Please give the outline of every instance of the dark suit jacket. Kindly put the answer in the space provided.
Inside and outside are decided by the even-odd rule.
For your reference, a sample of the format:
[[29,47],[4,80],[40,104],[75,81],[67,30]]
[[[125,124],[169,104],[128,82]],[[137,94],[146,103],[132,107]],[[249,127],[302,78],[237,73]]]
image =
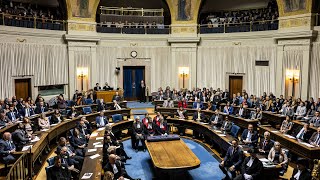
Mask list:
[[242,175],[245,174],[251,175],[253,179],[254,180],[258,180],[262,170],[263,170],[263,165],[261,161],[257,158],[255,158],[250,168],[249,166],[248,168],[247,163],[249,162],[250,158],[250,156],[248,157],[246,157],[242,165],[241,172]]
[[316,141],[318,136],[318,133],[316,132],[314,132],[309,140],[309,143],[312,143]]
[[112,99],[112,101],[116,100],[117,101],[121,101],[122,99],[122,98],[119,94],[118,96],[114,95]]
[[269,152],[274,145],[274,141],[270,139],[271,140],[267,141],[265,146],[263,148],[264,138],[262,138],[260,139],[259,148],[264,150],[266,152],[263,154],[268,155],[269,153]]
[[295,179],[294,176],[298,171],[299,170],[295,168],[293,172],[292,177],[291,176],[290,180],[311,180],[311,174],[307,169],[301,172],[299,179]]
[[76,149],[80,147],[78,146],[83,146],[81,145],[86,144],[86,139],[81,133],[79,137],[80,138],[73,136],[72,136],[70,140],[70,144]]
[[[194,102],[193,105],[193,109],[196,109],[197,107],[197,102]],[[203,103],[201,101],[199,106],[201,110],[202,108],[203,110]]]
[[133,133],[134,135],[139,134],[144,134],[144,130],[145,132],[144,127],[145,125],[144,124],[140,122],[140,128],[137,127],[137,123],[133,123]]
[[68,165],[62,164],[61,167],[59,167],[53,166],[48,169],[47,180],[70,180],[71,178],[71,173],[67,166]]
[[[26,116],[26,108],[21,108],[19,113],[24,117]],[[34,108],[29,108],[29,115],[31,116],[35,114],[34,110],[32,109]]]
[[218,116],[218,121],[216,125],[217,127],[221,127],[223,122],[223,118],[222,115],[218,114],[218,115],[216,115],[215,114],[211,116],[209,123],[212,124],[214,121],[216,117],[217,116]]
[[[102,126],[100,124],[101,120],[101,116],[97,116],[96,119],[96,123],[98,127]],[[108,121],[106,116],[103,116],[104,125],[108,124]]]
[[[81,127],[83,126],[78,125],[78,128],[80,132],[81,133],[84,135],[91,134],[91,127],[89,123],[85,123],[86,127],[87,128]],[[84,131],[86,133],[83,134]]]
[[[13,117],[11,111],[10,111],[5,115],[12,121],[13,121]],[[18,113],[13,111],[14,115],[16,119],[19,118],[20,118],[20,117]]]
[[[243,108],[243,111],[242,116],[239,116],[243,118],[248,118],[249,114],[248,116],[247,110]],[[234,111],[234,115],[235,115],[239,114],[240,108],[238,108]]]
[[97,91],[101,90],[101,87],[100,86],[96,87],[95,85],[94,90]]
[[[257,131],[253,131],[253,133],[251,139],[251,145],[256,146],[258,141],[258,135]],[[242,142],[244,140],[246,140],[248,133],[248,129],[245,129],[242,134],[241,137]]]
[[[50,122],[50,124],[55,124],[59,123],[59,121],[57,115],[53,114],[51,117]],[[62,121],[63,120],[63,116],[60,116],[60,120]]]
[[114,174],[114,179],[118,179],[119,177],[124,176],[125,172],[124,171],[121,167],[120,163],[117,161],[116,160],[115,164],[118,170],[118,172],[116,174],[114,173],[112,165],[109,163],[108,162],[104,168],[104,172],[110,171],[111,172]]
[[156,127],[157,134],[161,135],[166,133],[169,134],[169,130],[168,127],[167,122],[163,122],[164,129],[162,129],[161,130],[160,125],[158,126],[157,124]]
[[226,121],[223,121],[221,125],[221,128],[224,128],[226,132],[229,132],[227,133],[231,132],[232,124],[232,122],[228,121],[227,125],[224,127],[224,125]]
[[25,131],[24,130],[16,129],[18,130],[14,130],[16,131],[12,133],[12,138],[13,142],[17,148],[17,151],[20,151],[23,147],[29,140]]
[[0,139],[0,155],[1,157],[9,155],[9,151],[16,148],[13,142],[11,140],[11,149],[7,142],[2,139]]
[[[308,131],[303,135],[303,139],[302,139],[304,142],[308,142],[312,135],[312,133],[310,129],[308,127]],[[301,129],[302,128],[297,128],[295,132],[293,134],[294,137],[296,137],[300,131]]]
[[[41,114],[42,113],[40,105],[39,107],[38,105],[35,109],[35,113],[37,114]],[[45,106],[43,106],[43,112],[47,112],[48,110],[49,109]]]
[[228,149],[226,154],[224,158],[224,162],[226,167],[232,167],[230,166],[234,165],[236,169],[240,169],[244,157],[243,152],[240,147],[237,147],[236,151],[233,154],[233,148],[231,145]]

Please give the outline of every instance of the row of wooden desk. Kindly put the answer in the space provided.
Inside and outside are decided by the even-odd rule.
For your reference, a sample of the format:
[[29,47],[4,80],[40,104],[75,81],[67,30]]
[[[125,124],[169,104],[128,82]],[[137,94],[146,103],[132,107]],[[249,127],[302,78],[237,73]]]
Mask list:
[[[164,100],[155,100],[153,101],[155,106],[155,111],[157,107],[162,107],[164,102]],[[187,108],[191,108],[193,107],[193,103],[196,101],[186,101],[187,103]],[[174,103],[174,107],[178,107],[178,101],[173,101]],[[207,107],[208,105],[208,103],[206,102],[202,102],[203,104],[203,106]],[[226,104],[224,103],[222,103],[220,105],[222,109]]]
[[[97,112],[91,114],[83,115],[73,119],[67,119],[58,124],[51,126],[49,130],[35,132],[35,133],[39,138],[40,140],[33,143],[26,144],[28,145],[32,145],[32,147],[28,154],[29,157],[33,163],[33,165],[42,154],[46,147],[48,147],[52,141],[53,142],[56,143],[61,136],[65,135],[67,131],[71,129],[76,127],[77,123],[81,118],[81,117],[85,116],[88,121],[91,122],[95,122],[95,118],[101,113]],[[122,109],[120,110],[108,110],[104,112],[105,116],[109,117],[115,114],[121,114],[125,116],[130,117],[130,113],[131,109]],[[5,128],[1,129],[1,132],[12,132],[17,128],[17,124],[13,124]],[[17,155],[24,153],[22,152],[16,152]],[[50,115],[51,112],[46,113]],[[32,169],[30,169],[31,173]],[[122,122],[118,123],[121,124]]]

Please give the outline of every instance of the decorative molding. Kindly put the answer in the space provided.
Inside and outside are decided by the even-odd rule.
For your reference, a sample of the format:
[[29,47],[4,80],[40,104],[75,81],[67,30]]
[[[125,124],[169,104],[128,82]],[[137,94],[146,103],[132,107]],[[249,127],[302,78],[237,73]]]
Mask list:
[[65,34],[64,36],[65,40],[70,41],[88,42],[98,42],[102,39],[98,36],[93,35],[77,34]]
[[26,44],[27,40],[28,39],[23,39],[17,38],[17,42],[23,43],[24,41]]
[[278,41],[278,45],[310,45],[311,41],[310,39],[283,39],[285,40],[280,40]]
[[169,37],[168,40],[169,43],[199,43],[200,41],[200,37]]

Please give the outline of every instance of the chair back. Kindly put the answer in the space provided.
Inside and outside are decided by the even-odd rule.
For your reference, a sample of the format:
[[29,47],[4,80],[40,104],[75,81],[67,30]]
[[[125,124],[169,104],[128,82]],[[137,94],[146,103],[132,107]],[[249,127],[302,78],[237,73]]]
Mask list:
[[47,159],[47,161],[49,165],[50,166],[54,165],[54,157],[50,157],[52,158]]
[[86,102],[84,103],[88,105],[93,104],[93,100],[91,99],[86,99],[85,101]]
[[114,114],[113,116],[112,114],[112,119],[113,123],[115,123],[123,120],[123,118],[121,114]]
[[92,111],[91,107],[83,107],[83,110],[84,114],[88,114],[92,113]]
[[231,130],[231,135],[235,138],[239,137],[238,136],[238,135],[240,128],[239,126],[233,124]]

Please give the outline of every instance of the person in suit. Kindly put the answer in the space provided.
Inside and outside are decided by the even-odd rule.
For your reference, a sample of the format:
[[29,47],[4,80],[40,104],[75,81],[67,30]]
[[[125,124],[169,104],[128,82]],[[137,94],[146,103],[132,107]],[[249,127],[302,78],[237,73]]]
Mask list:
[[256,146],[258,141],[258,135],[257,131],[254,131],[253,129],[253,125],[251,124],[249,124],[247,129],[244,130],[241,136],[241,140],[244,144],[250,146],[248,147],[252,147],[251,148]]
[[259,153],[258,149],[252,148],[248,150],[248,153],[250,153],[250,156],[246,157],[244,160],[242,164],[241,170],[241,174],[237,176],[234,180],[256,180],[260,179],[260,175],[263,169],[263,165],[261,161],[257,158],[257,153]]
[[232,105],[235,106],[239,105],[239,100],[236,95],[237,94],[233,94],[233,96],[230,102],[231,102]]
[[291,180],[311,180],[311,174],[309,170],[308,169],[308,160],[304,159],[298,159],[296,165],[297,163],[296,168],[294,168],[292,176],[290,179]]
[[165,135],[169,134],[169,129],[167,123],[162,116],[161,116],[160,120],[158,124],[156,124],[156,130],[158,135]]
[[94,87],[94,91],[101,91],[101,87],[98,82],[97,84],[96,82],[96,86]]
[[122,99],[121,95],[120,97],[118,90],[114,96],[113,95],[112,101],[115,101],[120,102]]
[[221,116],[219,110],[215,110],[215,112],[211,117],[209,123],[210,124],[215,128],[220,128],[222,125],[223,118],[222,115]]
[[77,162],[70,158],[70,157],[67,151],[68,151],[67,147],[62,147],[60,152],[58,153],[61,158],[62,163],[67,165],[68,169],[70,170],[73,177],[76,178],[80,172],[79,168],[80,169],[81,169],[80,164],[77,163]]
[[179,119],[187,119],[187,113],[185,109],[184,111],[184,109],[181,105],[177,111],[177,115]]
[[307,110],[304,102],[300,102],[300,104],[297,108],[296,113],[294,114],[296,118],[294,118],[299,120],[303,118],[306,114]]
[[113,106],[112,110],[118,110],[123,109],[121,107],[115,99],[113,102],[114,103]]
[[103,86],[103,89],[106,91],[111,89],[111,85],[110,87],[106,81],[104,88]]
[[62,163],[62,160],[60,156],[55,156],[54,159],[54,166],[48,169],[47,174],[48,172],[47,176],[48,180],[70,180],[71,178],[71,173],[67,166],[67,165]]
[[164,98],[163,91],[160,91],[156,98],[156,100],[164,100]]
[[109,158],[109,162],[105,165],[104,170],[105,172],[109,171],[113,173],[114,175],[114,179],[121,179],[126,178],[132,180],[134,179],[130,177],[127,173],[124,168],[121,167],[120,162],[116,160],[117,158],[118,157],[114,154],[110,154],[108,160]]
[[104,142],[104,145],[107,150],[110,146],[114,146],[115,148],[115,154],[119,156],[120,157],[122,157],[124,161],[129,160],[127,159],[131,159],[131,157],[129,157],[123,148],[123,146],[120,146],[117,142],[112,140],[110,136],[106,136],[106,138]]
[[146,126],[144,128],[144,132],[146,136],[152,136],[156,134],[156,127],[155,123],[154,123],[152,118],[148,118],[148,122]]
[[270,150],[274,147],[274,141],[270,139],[270,132],[266,131],[264,133],[264,138],[260,139],[259,148],[259,152],[264,155],[268,155]]
[[78,164],[82,165],[84,160],[84,155],[81,150],[81,152],[76,151],[72,145],[71,147],[71,144],[66,141],[68,140],[64,137],[60,137],[59,142],[59,146],[57,148],[56,153],[59,154],[62,148],[65,147],[67,148],[67,153],[70,155],[68,156],[76,162],[74,163],[80,163]]
[[89,138],[91,133],[91,131],[92,133],[90,124],[86,119],[86,117],[82,117],[78,125],[78,128],[81,134],[83,134],[88,140]]
[[16,147],[17,152],[18,151],[21,151],[24,145],[26,145],[31,139],[25,130],[23,123],[19,123],[17,128],[12,134],[12,140]]
[[262,116],[262,112],[261,112],[260,108],[256,108],[256,111],[252,112],[251,114],[251,118],[249,118],[255,120],[256,119],[261,120]]
[[9,118],[12,123],[16,123],[14,122],[19,121],[20,117],[19,113],[18,113],[14,111],[14,107],[12,106],[11,105],[9,109],[10,111],[6,113],[6,116]]
[[317,132],[314,132],[309,140],[309,142],[310,144],[315,146],[318,147],[320,146],[320,127],[318,127],[317,130]]
[[178,102],[178,108],[183,107],[183,108],[187,108],[187,103],[185,99],[186,98],[182,98],[181,101]]
[[97,108],[98,111],[102,111],[106,109],[104,102],[104,100],[102,99],[97,99],[97,106],[98,110]]
[[197,99],[197,101],[193,103],[193,109],[200,109],[198,108],[203,109],[203,103],[199,100],[201,99]]
[[311,132],[312,133],[309,128],[309,124],[304,124],[304,126],[293,134],[294,136],[295,137],[296,137],[298,141],[308,142],[311,136]]
[[35,112],[36,114],[40,114],[48,111],[48,108],[45,106],[43,101],[39,102],[39,105],[35,108]]
[[229,94],[228,89],[224,89],[226,90],[222,93],[222,100],[228,101],[229,99]]
[[285,172],[288,166],[288,159],[287,154],[284,149],[281,148],[281,144],[278,142],[274,142],[274,147],[271,148],[268,154],[268,160],[269,160],[275,164],[280,166],[283,168],[279,171],[281,171]]
[[86,137],[82,134],[80,132],[78,128],[75,128],[73,131],[73,133],[70,138],[70,143],[73,147],[75,149],[76,153],[77,154],[81,156],[84,156],[86,149],[85,151],[86,143]]
[[226,176],[222,179],[224,180],[228,180],[232,178],[228,176],[228,170],[231,174],[233,179],[234,178],[236,177],[236,171],[239,170],[240,170],[242,162],[243,162],[243,157],[244,157],[242,149],[239,147],[237,138],[236,140],[235,138],[233,141],[232,139],[231,145],[228,149],[226,154],[223,160],[219,165],[219,167]]
[[98,114],[100,115],[96,117],[96,124],[98,128],[103,127],[108,124],[108,121],[106,116],[104,116],[104,112],[102,111]]
[[143,102],[145,102],[145,97],[146,85],[144,81],[145,80],[141,80],[139,85],[140,91],[140,103]]
[[282,123],[280,128],[280,132],[286,134],[291,134],[291,131],[294,123],[292,121],[290,117],[291,116],[286,116],[286,118]]
[[320,121],[319,112],[317,112],[319,111],[315,112],[315,116],[310,119],[309,124],[310,122],[310,127],[320,127]]
[[141,117],[137,116],[134,123],[133,124],[133,136],[135,139],[134,144],[135,142],[135,148],[137,153],[138,149],[139,142],[140,140],[144,151],[146,150],[145,139],[144,129],[144,125],[141,121],[140,123],[140,118]]
[[75,107],[76,106],[72,106],[70,111],[68,112],[67,116],[70,120],[71,119],[78,117],[80,115],[77,111]]
[[231,131],[232,126],[232,122],[229,121],[228,116],[226,116],[224,121],[223,122],[221,127],[221,131],[226,131],[224,132],[230,133]]
[[240,106],[235,112],[234,110],[234,114],[238,117],[245,118],[247,118],[247,114],[245,109],[244,109],[242,104],[238,105]]
[[227,104],[224,108],[223,113],[228,114],[228,115],[233,113],[233,108],[234,107],[230,106],[230,102],[227,102]]
[[29,117],[35,114],[34,109],[29,105],[30,104],[26,102],[24,107],[21,108],[19,113],[24,117]]
[[201,112],[201,108],[199,108],[198,107],[197,112],[194,112],[193,119],[195,121],[204,121],[205,120],[205,116],[203,112]]
[[282,111],[281,114],[287,116],[293,117],[294,113],[294,112],[291,106],[290,107],[290,102],[287,102],[283,107],[281,111]]
[[50,120],[50,124],[57,124],[64,120],[64,117],[63,117],[58,109],[55,109],[54,112],[55,113],[52,115]]
[[13,142],[12,141],[12,137],[10,132],[5,132],[3,135],[3,139],[0,140],[0,158],[1,162],[7,164],[12,163],[16,160],[13,156],[12,154],[16,152],[16,148]]

